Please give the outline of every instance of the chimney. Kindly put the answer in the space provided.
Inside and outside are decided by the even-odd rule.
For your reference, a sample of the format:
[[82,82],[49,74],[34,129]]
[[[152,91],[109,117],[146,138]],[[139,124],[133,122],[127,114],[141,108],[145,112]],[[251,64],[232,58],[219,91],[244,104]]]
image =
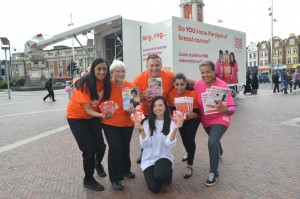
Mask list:
[[204,22],[204,15],[203,8],[205,4],[204,5],[203,0],[180,0],[180,6],[179,4],[181,15],[181,17],[186,19],[190,19],[194,21]]

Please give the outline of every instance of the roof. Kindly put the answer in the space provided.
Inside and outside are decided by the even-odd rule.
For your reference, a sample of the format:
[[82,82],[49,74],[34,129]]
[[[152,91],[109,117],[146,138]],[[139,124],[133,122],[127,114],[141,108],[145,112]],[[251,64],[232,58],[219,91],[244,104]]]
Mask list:
[[24,52],[27,53],[35,51],[41,50],[47,46],[53,45],[54,44],[82,34],[85,35],[92,30],[94,30],[94,34],[97,34],[97,31],[102,32],[106,30],[107,29],[108,30],[115,26],[119,26],[121,24],[122,16],[118,15],[112,17],[101,20],[79,27],[67,31],[56,35],[48,39],[43,39],[42,35],[40,34],[39,34],[32,39],[27,41],[25,44],[25,47]]

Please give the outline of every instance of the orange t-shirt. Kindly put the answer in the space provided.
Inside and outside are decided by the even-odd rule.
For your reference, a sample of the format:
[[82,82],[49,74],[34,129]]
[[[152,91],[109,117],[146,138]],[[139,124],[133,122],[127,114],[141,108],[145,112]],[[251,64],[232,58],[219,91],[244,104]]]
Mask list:
[[231,79],[232,73],[232,68],[229,63],[230,62],[224,62],[222,66],[223,74],[223,81],[227,83],[227,84],[231,84],[232,83]]
[[[160,78],[162,78],[162,85],[163,97],[166,98],[168,93],[173,87],[173,81],[175,74],[172,72],[161,70],[160,74]],[[136,77],[134,81],[134,85],[140,89],[140,93],[142,94],[145,90],[149,89],[148,81],[150,77],[148,71],[144,71],[144,72],[140,74]],[[140,102],[141,109],[144,115],[147,116],[149,115],[151,103],[151,100],[145,100]]]
[[85,103],[91,103],[92,107],[92,109],[100,113],[99,106],[104,100],[103,97],[103,82],[97,82],[96,85],[97,90],[99,98],[99,100],[92,100],[88,90],[86,90],[86,85],[84,85],[84,87],[83,92],[75,88],[73,93],[68,104],[66,114],[67,112],[67,118],[84,119],[89,119],[94,117],[86,113],[84,106]]
[[[198,107],[196,93],[194,90],[185,90],[184,93],[181,94],[177,93],[176,89],[174,87],[168,94],[167,99],[168,105],[171,107],[175,107],[174,102],[174,98],[183,97],[193,97],[193,109],[198,109]],[[189,119],[188,117],[186,120]]]
[[130,119],[130,115],[129,112],[123,109],[123,105],[122,90],[123,87],[133,87],[133,85],[131,82],[125,81],[124,85],[121,87],[116,86],[113,82],[114,81],[111,81],[112,85],[112,88],[110,98],[110,99],[108,100],[113,101],[118,105],[118,109],[114,112],[113,117],[110,119],[103,119],[100,121],[104,124],[121,127],[129,127],[134,125],[133,121]]

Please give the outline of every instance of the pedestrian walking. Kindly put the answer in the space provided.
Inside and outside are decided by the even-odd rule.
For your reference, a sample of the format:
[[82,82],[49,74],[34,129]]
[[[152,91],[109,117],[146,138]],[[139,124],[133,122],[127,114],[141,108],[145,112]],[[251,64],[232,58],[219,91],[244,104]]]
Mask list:
[[279,94],[279,77],[277,69],[272,76],[272,80],[274,84],[274,85],[273,93],[276,93],[276,89]]
[[48,93],[43,99],[44,103],[45,101],[49,96],[50,100],[52,100],[54,102],[58,100],[55,100],[55,97],[53,87],[53,78],[51,77],[50,76],[49,80],[47,80],[45,84],[45,88],[47,89]]
[[298,69],[295,69],[295,71],[293,75],[294,87],[293,89],[296,90],[297,85],[299,89],[300,87],[300,74]]

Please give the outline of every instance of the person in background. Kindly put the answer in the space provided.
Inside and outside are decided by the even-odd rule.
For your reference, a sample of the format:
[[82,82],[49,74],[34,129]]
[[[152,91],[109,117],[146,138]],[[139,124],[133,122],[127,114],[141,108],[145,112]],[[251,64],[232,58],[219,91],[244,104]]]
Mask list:
[[109,179],[111,183],[113,188],[117,190],[122,190],[123,186],[121,182],[125,176],[129,178],[135,178],[135,174],[131,171],[130,148],[130,143],[134,126],[133,122],[130,118],[131,112],[132,114],[135,110],[132,103],[128,110],[124,110],[123,105],[122,88],[127,87],[133,87],[133,84],[125,80],[126,70],[125,64],[121,61],[117,60],[114,60],[110,67],[110,71],[112,78],[111,82],[112,86],[111,94],[109,100],[114,102],[118,105],[118,109],[113,113],[112,118],[108,119],[103,119],[102,121],[104,132],[107,142],[109,146],[108,157],[108,165]]
[[238,64],[235,58],[235,56],[233,52],[231,52],[229,56],[230,61],[229,62],[229,63],[231,67],[231,83],[233,84],[237,84],[238,82],[238,73],[239,69],[238,68]]
[[257,75],[257,73],[253,73],[251,83],[252,90],[252,94],[257,94],[257,91],[259,87],[259,83]]
[[97,153],[102,161],[104,155],[106,146],[103,139],[99,118],[111,118],[111,112],[109,112],[105,115],[99,111],[99,105],[106,100],[108,100],[110,95],[111,89],[109,67],[103,58],[97,58],[92,62],[91,71],[81,78],[76,81],[74,91],[69,101],[67,108],[67,119],[72,133],[77,143],[79,148],[82,152],[84,174],[83,184],[86,188],[97,191],[101,191],[105,189],[101,184],[97,182],[93,176],[95,163],[95,154]]
[[219,50],[219,55],[218,59],[215,64],[215,69],[216,67],[215,71],[216,77],[220,78],[221,74],[222,76],[222,72],[221,70],[224,60],[223,54],[224,55],[222,50]]
[[49,96],[50,100],[52,100],[54,102],[58,100],[55,100],[54,92],[53,87],[53,78],[51,77],[50,76],[49,80],[47,80],[45,84],[45,88],[47,89],[48,93],[43,99],[44,103],[45,101]]
[[204,129],[208,135],[208,148],[209,152],[210,166],[209,175],[205,183],[208,186],[212,186],[216,183],[219,176],[218,168],[219,162],[219,152],[220,154],[219,144],[222,137],[227,130],[231,122],[231,117],[236,111],[233,99],[230,93],[228,96],[226,102],[226,104],[220,101],[215,108],[220,112],[218,113],[205,115],[204,112],[203,103],[201,93],[205,93],[207,89],[209,89],[213,86],[229,89],[228,85],[223,81],[215,77],[215,71],[214,65],[212,61],[207,60],[202,62],[199,67],[202,79],[197,81],[194,86],[197,97],[198,106],[200,110],[200,116],[202,125]]
[[281,74],[281,79],[282,85],[281,92],[284,92],[284,94],[288,94],[287,90],[288,88],[288,77],[286,72],[284,68],[283,67]]
[[247,73],[246,76],[246,85],[244,85],[244,90],[243,94],[250,93],[252,93],[251,82],[250,73]]
[[182,140],[184,146],[187,153],[187,166],[184,173],[183,177],[188,178],[192,176],[193,170],[193,164],[196,147],[195,138],[198,127],[200,123],[198,106],[196,98],[196,94],[192,86],[188,84],[186,76],[182,73],[177,73],[174,78],[174,87],[169,93],[167,97],[167,101],[169,106],[170,106],[171,110],[176,110],[176,106],[174,103],[174,99],[178,97],[193,97],[193,108],[190,112],[186,114],[186,118],[184,121],[183,125],[179,130]]
[[273,93],[276,93],[276,89],[279,94],[279,78],[278,71],[276,70],[272,77],[272,82],[273,80],[274,86]]
[[151,192],[157,193],[160,191],[163,184],[170,184],[172,180],[173,171],[172,166],[174,159],[173,155],[172,150],[176,145],[177,141],[176,136],[177,130],[182,127],[183,120],[179,120],[175,123],[171,121],[169,108],[165,99],[163,96],[157,96],[152,100],[148,119],[144,120],[143,124],[136,122],[135,127],[139,130],[140,134],[139,138],[141,147],[143,148],[141,166],[148,188]]
[[292,75],[290,70],[288,69],[286,73],[287,73],[288,80],[288,84],[290,88],[290,93],[292,93],[293,82],[292,79],[293,81]]
[[299,89],[300,87],[300,73],[298,71],[300,70],[296,69],[295,70],[295,71],[293,75],[294,87],[293,89],[296,90],[297,84]]

